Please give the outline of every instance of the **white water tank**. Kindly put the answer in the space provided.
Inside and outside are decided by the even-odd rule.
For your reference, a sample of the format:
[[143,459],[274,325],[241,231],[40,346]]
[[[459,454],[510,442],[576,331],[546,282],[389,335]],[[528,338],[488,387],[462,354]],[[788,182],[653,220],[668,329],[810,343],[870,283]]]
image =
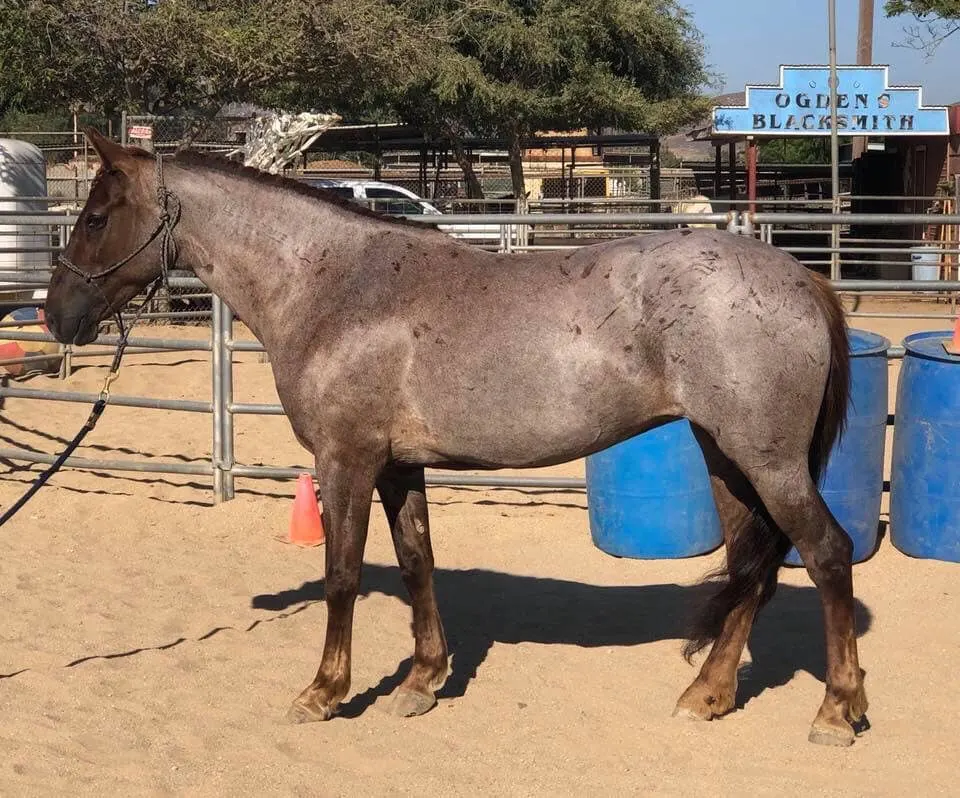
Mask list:
[[928,247],[916,247],[911,249],[912,277],[913,280],[925,281],[940,280],[940,253],[934,248]]
[[[46,164],[43,154],[35,145],[16,139],[0,139],[0,271],[40,270],[47,271],[51,268],[51,253],[47,251],[8,251],[13,250],[37,250],[51,247],[49,228],[40,226],[4,223],[7,214],[28,214],[45,211],[47,206],[42,200],[30,199],[47,195]],[[35,289],[14,293],[7,290],[9,282],[0,282],[0,293],[5,300],[31,298],[40,293]]]

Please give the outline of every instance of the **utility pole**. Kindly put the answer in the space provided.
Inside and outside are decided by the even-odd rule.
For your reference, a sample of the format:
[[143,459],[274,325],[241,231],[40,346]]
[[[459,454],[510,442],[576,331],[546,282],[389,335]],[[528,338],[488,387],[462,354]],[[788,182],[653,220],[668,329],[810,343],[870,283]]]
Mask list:
[[[832,213],[836,216],[840,211],[839,182],[839,139],[837,125],[837,101],[838,87],[836,33],[836,0],[828,0],[829,71],[830,93],[831,141],[831,173],[832,195]],[[831,280],[840,280],[839,247],[839,226],[835,222],[832,227],[831,244]]]
[[859,15],[857,57],[857,65],[868,65],[872,63],[872,51],[874,20],[875,0],[859,0]]
[[[859,0],[859,16],[857,50],[857,65],[872,65],[872,51],[874,22],[875,0]],[[866,137],[858,137],[853,140],[853,150],[852,155],[854,159],[865,153],[867,141]]]

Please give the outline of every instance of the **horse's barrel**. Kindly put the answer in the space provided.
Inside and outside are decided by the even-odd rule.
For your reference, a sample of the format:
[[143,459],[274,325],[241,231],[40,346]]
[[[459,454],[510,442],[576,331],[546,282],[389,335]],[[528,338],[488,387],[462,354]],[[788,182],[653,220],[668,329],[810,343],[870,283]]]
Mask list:
[[950,332],[932,331],[913,334],[904,339],[905,354],[898,383],[891,477],[891,543],[902,552],[917,557],[960,562],[960,356],[951,355],[943,347],[950,339]]
[[[888,411],[888,363],[886,352],[890,345],[889,340],[877,334],[857,329],[847,329],[847,336],[850,355],[851,382],[845,429],[839,441],[835,442],[819,486],[824,500],[837,521],[849,535],[853,543],[853,561],[858,562],[868,558],[876,549],[883,487],[883,471]],[[801,565],[796,549],[792,548],[785,559],[788,564]]]
[[722,534],[702,453],[686,420],[681,419],[650,430],[586,458],[586,483],[589,523],[593,542],[602,551],[616,556],[645,559],[674,558],[703,554],[717,547],[722,541]]

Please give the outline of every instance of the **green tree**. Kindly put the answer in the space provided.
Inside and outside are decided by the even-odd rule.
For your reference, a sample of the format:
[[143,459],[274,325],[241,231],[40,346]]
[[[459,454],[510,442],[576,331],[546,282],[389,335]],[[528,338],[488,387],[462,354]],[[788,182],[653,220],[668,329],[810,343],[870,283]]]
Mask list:
[[122,110],[151,113],[213,114],[227,102],[268,102],[294,98],[301,107],[320,108],[339,102],[356,107],[362,104],[368,85],[388,85],[387,76],[408,69],[407,61],[425,48],[413,46],[432,31],[411,31],[398,11],[383,0],[162,0],[156,4],[141,0],[0,0],[0,113],[9,108],[28,111],[79,107],[110,115]]
[[909,15],[914,18],[914,23],[905,29],[906,45],[924,50],[931,55],[942,42],[960,30],[960,0],[887,0],[884,6],[885,16],[892,17]]
[[438,42],[432,62],[423,74],[413,74],[391,100],[402,117],[440,133],[452,140],[454,153],[471,178],[461,139],[468,133],[495,136],[507,142],[515,197],[523,197],[522,149],[524,140],[538,130],[612,127],[666,134],[705,114],[708,104],[699,91],[708,80],[701,37],[683,8],[672,0],[455,0],[397,0],[393,4],[418,22],[436,27],[438,21],[445,24],[445,36]]
[[276,0],[253,2],[242,0],[216,4],[178,0],[164,0],[155,6],[142,0],[4,0],[0,6],[0,111],[11,107],[26,111],[84,108],[109,115],[125,110],[158,113],[176,110],[203,111],[229,100],[242,100],[284,67],[285,45],[295,43],[281,26],[291,21],[285,4]]
[[429,72],[446,47],[446,36],[443,24],[436,20],[421,23],[408,17],[402,4],[384,0],[283,0],[300,14],[298,41],[290,48],[295,52],[286,62],[286,69],[254,93],[252,99],[266,106],[291,110],[332,110],[353,121],[396,121],[396,109],[392,99],[417,76]]
[[758,148],[758,162],[765,163],[808,164],[830,164],[829,143],[829,138],[809,137],[811,138],[784,138],[775,140],[760,142]]
[[[255,0],[4,0],[0,0],[0,112],[85,111],[110,117],[122,111],[212,117],[227,102],[249,102],[289,110],[334,110],[350,120],[400,119],[449,139],[469,181],[470,163],[462,143],[469,134],[493,136],[507,141],[515,193],[523,194],[522,151],[524,140],[538,130],[612,127],[666,134],[706,112],[708,103],[698,92],[707,79],[701,38],[677,0]],[[479,181],[470,181],[472,194],[479,193]]]

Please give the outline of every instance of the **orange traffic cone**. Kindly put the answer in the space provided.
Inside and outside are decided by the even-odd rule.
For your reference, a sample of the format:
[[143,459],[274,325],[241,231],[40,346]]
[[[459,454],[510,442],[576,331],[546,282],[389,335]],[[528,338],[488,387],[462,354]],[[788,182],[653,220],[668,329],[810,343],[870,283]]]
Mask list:
[[322,545],[325,541],[325,536],[318,504],[314,490],[313,480],[310,474],[304,473],[299,476],[296,488],[296,493],[291,515],[288,542],[301,546],[315,546]]
[[955,322],[952,340],[943,342],[943,347],[949,354],[956,355],[960,355],[960,317],[958,317]]

